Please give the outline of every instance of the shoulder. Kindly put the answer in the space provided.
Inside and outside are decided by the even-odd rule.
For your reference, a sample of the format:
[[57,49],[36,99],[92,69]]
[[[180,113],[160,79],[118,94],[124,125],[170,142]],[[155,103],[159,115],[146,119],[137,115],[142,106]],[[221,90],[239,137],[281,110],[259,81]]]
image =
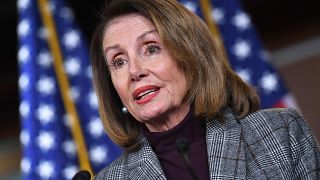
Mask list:
[[240,121],[243,127],[243,128],[256,129],[255,131],[263,130],[268,131],[266,130],[274,131],[283,130],[287,131],[296,130],[298,129],[290,129],[290,127],[298,128],[302,128],[302,130],[306,131],[304,130],[310,131],[310,130],[307,124],[304,119],[295,109],[291,108],[276,108],[272,109],[266,109],[260,110],[250,114],[241,120]]
[[123,155],[121,156],[106,167],[99,172],[94,178],[96,180],[103,180],[125,179],[126,174],[126,155]]
[[304,119],[295,109],[291,108],[276,108],[274,109],[268,109],[260,110],[256,112],[250,114],[246,117],[240,120],[244,134],[247,138],[249,144],[259,140],[266,139],[273,140],[273,142],[289,142],[290,138],[297,138],[301,140],[301,138],[310,138],[311,134],[311,131]]

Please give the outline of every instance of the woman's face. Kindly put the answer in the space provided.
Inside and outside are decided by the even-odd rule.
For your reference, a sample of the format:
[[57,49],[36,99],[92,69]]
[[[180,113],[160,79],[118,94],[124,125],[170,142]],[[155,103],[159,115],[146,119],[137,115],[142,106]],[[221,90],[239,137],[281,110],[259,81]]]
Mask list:
[[185,116],[188,113],[190,106],[189,102],[183,102],[187,91],[187,81],[185,75],[178,67],[164,45],[161,41],[156,28],[150,20],[138,14],[131,14],[118,17],[109,22],[104,33],[103,44],[103,49],[111,76],[112,82],[123,104],[135,119],[146,124],[150,131],[163,131],[171,128],[178,124]]

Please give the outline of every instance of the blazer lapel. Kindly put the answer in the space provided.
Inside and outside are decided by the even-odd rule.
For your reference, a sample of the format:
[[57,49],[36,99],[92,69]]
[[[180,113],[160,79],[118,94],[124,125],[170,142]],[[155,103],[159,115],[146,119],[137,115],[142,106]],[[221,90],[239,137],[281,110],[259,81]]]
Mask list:
[[131,153],[128,157],[128,171],[129,176],[128,179],[136,180],[140,179],[161,180],[166,180],[166,178],[162,169],[161,168],[160,163],[156,155],[153,151],[150,145],[144,137],[142,137],[141,140],[141,145],[142,147],[137,152],[133,153]]
[[244,148],[244,144],[242,139],[241,126],[237,122],[233,114],[227,111],[225,117],[224,123],[222,123],[217,120],[207,120],[207,147],[209,162],[209,169],[210,179],[246,179],[246,169]]

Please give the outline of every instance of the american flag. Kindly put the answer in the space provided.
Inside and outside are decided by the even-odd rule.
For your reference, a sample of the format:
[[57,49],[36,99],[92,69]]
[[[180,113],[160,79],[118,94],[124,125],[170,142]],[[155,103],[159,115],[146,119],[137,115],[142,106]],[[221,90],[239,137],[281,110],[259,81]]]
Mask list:
[[[77,146],[70,129],[70,119],[64,105],[57,77],[57,71],[54,67],[54,57],[49,46],[48,41],[50,35],[48,30],[43,21],[43,16],[39,10],[41,6],[37,3],[44,0],[18,0],[19,20],[17,30],[20,45],[18,53],[18,58],[20,70],[19,83],[21,101],[20,105],[21,123],[21,133],[20,137],[23,148],[23,157],[21,163],[22,179],[70,179],[80,168],[77,153]],[[69,82],[69,89],[67,93],[72,97],[80,122],[87,149],[86,150],[93,170],[97,172],[108,164],[121,154],[121,149],[111,142],[104,132],[98,113],[98,104],[91,80],[92,75],[89,58],[87,43],[75,21],[72,11],[63,0],[53,0],[48,2],[48,6],[43,8],[52,14],[59,44],[63,58],[63,68]]]
[[[70,179],[80,168],[76,140],[72,137],[70,118],[68,112],[65,108],[57,76],[57,70],[54,66],[55,59],[48,42],[51,35],[44,23],[43,16],[39,11],[40,7],[38,3],[45,0],[17,0],[19,15],[17,31],[20,44],[18,54],[18,58],[20,70],[19,83],[21,101],[20,105],[21,125],[21,132],[20,137],[23,150],[23,157],[21,162],[22,179]],[[63,71],[69,82],[68,92],[76,108],[85,142],[91,166],[94,172],[98,172],[122,153],[119,147],[113,144],[105,134],[98,113],[98,102],[91,82],[92,76],[88,52],[87,43],[75,21],[72,11],[63,0],[50,0],[44,9],[51,12],[63,60]],[[258,39],[248,16],[237,1],[215,0],[210,2],[213,8],[211,14],[220,31],[230,63],[242,79],[259,88],[262,101],[262,107],[272,107],[282,101],[287,92],[279,77],[270,65],[268,58]],[[203,18],[203,11],[198,0],[179,0],[183,5]]]
[[220,33],[223,44],[230,64],[236,73],[247,83],[256,87],[261,99],[261,108],[295,106],[293,98],[292,98],[278,74],[271,65],[270,59],[267,52],[263,48],[248,14],[243,9],[240,2],[236,0],[179,0],[183,5],[204,19],[204,11],[201,7],[201,3],[205,3],[211,7],[208,14],[216,26]]

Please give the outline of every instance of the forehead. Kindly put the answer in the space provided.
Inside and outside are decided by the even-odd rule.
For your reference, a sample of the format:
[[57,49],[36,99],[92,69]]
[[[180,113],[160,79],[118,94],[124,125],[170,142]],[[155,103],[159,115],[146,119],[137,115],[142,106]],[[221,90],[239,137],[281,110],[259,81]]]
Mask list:
[[117,17],[113,19],[106,25],[103,36],[104,42],[104,44],[113,40],[116,38],[118,38],[128,34],[132,36],[133,35],[138,34],[155,29],[154,25],[150,20],[143,16],[139,14],[133,13],[134,14],[130,14]]

